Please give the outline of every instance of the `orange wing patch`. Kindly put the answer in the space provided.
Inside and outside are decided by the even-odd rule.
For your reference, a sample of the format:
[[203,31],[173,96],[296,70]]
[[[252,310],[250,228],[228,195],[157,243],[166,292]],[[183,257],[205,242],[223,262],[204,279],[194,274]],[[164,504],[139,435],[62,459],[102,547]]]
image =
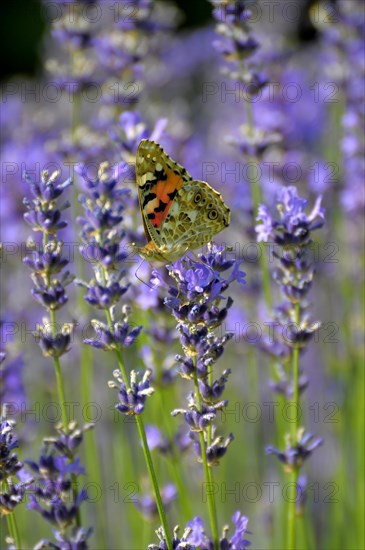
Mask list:
[[154,184],[152,184],[146,197],[144,209],[149,220],[154,228],[159,229],[166,218],[177,192],[185,183],[182,178],[171,171],[166,174],[167,178],[166,180],[159,180]]

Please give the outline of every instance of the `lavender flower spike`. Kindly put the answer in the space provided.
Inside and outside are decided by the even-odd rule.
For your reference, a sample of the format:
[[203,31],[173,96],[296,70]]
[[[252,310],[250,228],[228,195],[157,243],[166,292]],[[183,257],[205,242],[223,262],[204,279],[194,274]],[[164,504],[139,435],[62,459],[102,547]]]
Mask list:
[[145,407],[146,398],[150,396],[154,393],[154,389],[150,385],[150,380],[152,372],[150,370],[146,370],[141,380],[140,373],[131,370],[130,379],[130,386],[129,390],[121,377],[119,370],[115,370],[113,374],[119,385],[110,380],[108,384],[110,388],[115,388],[119,389],[119,395],[118,393],[119,403],[115,407],[120,413],[128,415],[138,415],[142,413]]

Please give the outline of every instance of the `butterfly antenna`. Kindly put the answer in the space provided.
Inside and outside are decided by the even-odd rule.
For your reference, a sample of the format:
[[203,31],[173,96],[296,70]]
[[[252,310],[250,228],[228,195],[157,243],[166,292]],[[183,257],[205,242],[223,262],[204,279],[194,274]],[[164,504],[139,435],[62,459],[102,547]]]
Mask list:
[[[145,261],[146,260],[142,260],[140,264],[138,266],[134,274],[135,277],[142,283],[148,285],[146,286],[151,286],[143,280],[138,276],[138,272]],[[149,287],[152,288],[154,287]]]
[[140,264],[138,266],[134,274],[134,275],[139,281],[147,286],[152,290],[155,290],[156,287],[150,284],[148,283],[150,282],[145,282],[147,281],[142,279],[138,276],[138,272],[146,260],[142,260]]
[[138,274],[137,274],[144,261],[144,259],[138,266],[134,274],[134,275],[139,281],[143,283],[144,282],[143,280],[139,278]]

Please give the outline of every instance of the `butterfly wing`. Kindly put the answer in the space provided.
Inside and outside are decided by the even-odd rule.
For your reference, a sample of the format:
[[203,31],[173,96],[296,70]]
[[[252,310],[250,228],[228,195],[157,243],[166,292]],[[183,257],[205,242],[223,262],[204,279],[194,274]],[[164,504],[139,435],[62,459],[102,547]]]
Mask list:
[[212,188],[205,182],[193,179],[187,171],[167,155],[159,144],[150,140],[142,140],[137,151],[136,171],[139,200],[145,232],[148,242],[146,246],[138,250],[139,254],[150,261],[156,260],[160,262],[175,261],[186,253],[207,243],[218,233],[229,225],[230,212],[219,193]]
[[145,233],[149,242],[151,239],[158,248],[161,243],[161,236],[162,228],[170,210],[178,191],[188,182],[192,180],[191,176],[182,166],[175,162],[167,155],[159,144],[151,140],[142,140],[138,148],[136,164],[136,176],[137,180],[139,201]]
[[197,248],[205,244],[211,240],[213,236],[220,232],[228,226],[230,221],[230,211],[224,202],[220,194],[211,187],[205,182],[197,180],[192,180],[185,183],[183,187],[179,188],[176,194],[175,198],[161,227],[161,245],[167,249],[175,247],[184,250]]

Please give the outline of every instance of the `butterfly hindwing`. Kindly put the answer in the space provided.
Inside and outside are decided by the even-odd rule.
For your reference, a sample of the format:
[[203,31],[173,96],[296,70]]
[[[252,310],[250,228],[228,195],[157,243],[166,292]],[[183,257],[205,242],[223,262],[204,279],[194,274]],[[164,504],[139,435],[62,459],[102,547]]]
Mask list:
[[230,212],[228,208],[224,203],[220,194],[209,186],[207,183],[199,180],[191,180],[178,190],[176,197],[163,224],[163,230],[160,236],[161,240],[161,244],[167,247],[172,244],[182,246],[187,243],[189,248],[193,249],[205,244],[211,240],[213,236],[229,226]]

